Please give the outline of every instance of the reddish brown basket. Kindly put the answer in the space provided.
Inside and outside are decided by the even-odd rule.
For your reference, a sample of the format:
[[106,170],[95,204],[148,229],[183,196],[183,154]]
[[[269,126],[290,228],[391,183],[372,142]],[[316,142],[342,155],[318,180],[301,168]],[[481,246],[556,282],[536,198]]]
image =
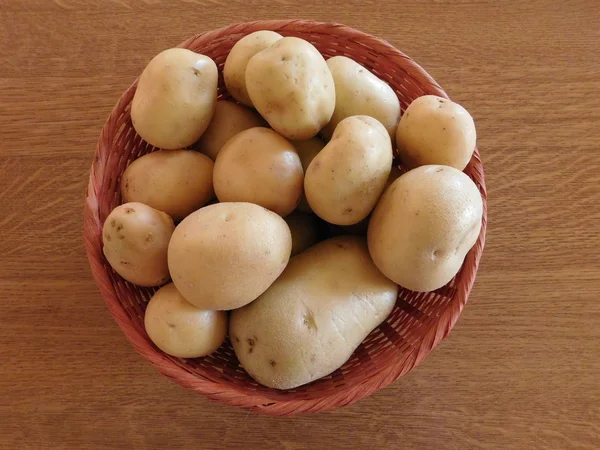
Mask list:
[[[209,357],[186,360],[168,356],[155,347],[144,330],[143,319],[146,304],[154,290],[135,286],[125,281],[113,272],[102,254],[101,230],[105,219],[112,209],[120,203],[119,179],[127,165],[136,158],[154,150],[135,133],[130,120],[130,104],[137,85],[137,80],[123,95],[111,113],[101,133],[91,170],[84,213],[85,244],[93,275],[110,311],[133,346],[165,375],[186,388],[227,404],[270,415],[286,415],[327,410],[350,404],[391,383],[420,363],[449,333],[465,305],[476,275],[485,240],[487,200],[482,163],[477,149],[465,172],[477,183],[483,198],[484,212],[482,230],[476,245],[469,253],[459,273],[449,285],[430,293],[416,293],[401,288],[395,309],[385,323],[369,335],[344,366],[329,376],[302,387],[286,391],[280,391],[260,386],[241,368],[228,341]],[[403,109],[414,99],[425,94],[447,95],[435,81],[416,63],[386,42],[343,25],[299,20],[263,21],[236,24],[192,37],[180,45],[213,58],[221,70],[232,46],[242,37],[254,31],[266,29],[276,31],[285,36],[297,36],[314,44],[326,58],[336,55],[348,56],[366,67],[389,84],[397,94]],[[228,98],[222,79],[218,82],[220,98]]]

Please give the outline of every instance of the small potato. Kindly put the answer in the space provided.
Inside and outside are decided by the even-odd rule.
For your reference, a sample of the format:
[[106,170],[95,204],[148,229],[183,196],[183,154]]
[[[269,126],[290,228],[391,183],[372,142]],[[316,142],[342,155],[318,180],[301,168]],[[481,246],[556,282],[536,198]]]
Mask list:
[[232,48],[225,62],[223,71],[224,81],[228,91],[239,102],[247,106],[253,106],[246,87],[245,73],[249,61],[254,55],[272,45],[272,44],[283,37],[279,33],[267,30],[262,30],[250,34],[239,40]]
[[292,245],[291,256],[293,256],[304,251],[315,244],[319,241],[320,231],[319,219],[314,215],[293,212],[284,219],[289,226],[292,238]]
[[[322,149],[326,145],[323,141],[317,137],[302,141],[292,141],[293,144],[300,158],[300,159],[304,173],[305,173],[310,163],[314,158]],[[312,213],[312,211],[303,191],[303,193],[297,208],[298,211],[306,213]]]
[[208,126],[214,113],[217,95],[218,70],[214,61],[208,57],[183,48],[173,48],[162,52],[152,59],[141,75],[131,106],[131,117],[134,128],[145,141],[156,147],[167,149],[180,149],[191,145],[198,140]]
[[166,213],[175,220],[179,220],[203,206],[214,197],[213,182],[213,169],[214,163],[205,155],[193,151],[183,150],[160,150],[141,157],[131,163],[124,172],[121,181],[121,191],[124,202],[140,202]]
[[214,161],[222,147],[234,136],[242,131],[255,127],[263,127],[267,125],[265,121],[253,110],[244,107],[230,101],[217,101],[216,108],[213,118],[208,127],[200,139],[194,146],[194,148],[205,154]]
[[390,172],[393,158],[390,138],[383,125],[373,118],[366,116],[353,116],[341,121],[335,131],[332,139],[312,161],[305,175],[304,189],[309,205],[317,215],[328,222],[338,225],[353,225],[367,217],[378,201]]
[[181,358],[195,358],[205,356],[217,350],[225,339],[227,331],[227,313],[223,311],[213,311],[200,309],[186,301],[177,290],[172,282],[157,291],[150,300],[147,306],[144,319],[146,332],[155,345],[169,355]]
[[247,203],[218,203],[203,208],[191,214],[178,225],[171,239],[168,252],[168,262],[174,284],[186,300],[200,308],[210,310],[226,310],[238,308],[254,300],[267,289],[286,267],[290,256],[292,246],[290,229],[280,216],[258,205]]
[[406,110],[401,119],[396,134],[398,150],[402,162],[409,168],[413,168],[423,165],[437,164],[450,166],[462,171],[470,161],[476,145],[476,131],[473,119],[466,109],[450,100],[432,95],[425,95],[414,100]]
[[214,171],[214,185],[216,194],[220,202],[249,202],[265,207],[284,217],[295,209],[300,199],[303,189],[303,171],[299,156],[291,143],[271,129],[258,127],[243,131],[230,140],[221,150],[216,161]]
[[364,115],[372,117],[381,122],[388,132],[394,145],[396,131],[400,117],[400,104],[398,98],[390,86],[355,61],[345,56],[335,56],[326,61],[333,77],[335,85],[336,99],[335,109],[331,121],[323,128],[322,133],[327,139],[331,138],[335,129],[341,120],[356,115]]
[[342,236],[322,242],[291,259],[287,269],[256,301],[231,313],[229,333],[234,350],[242,366],[258,382],[268,387],[279,389],[289,389],[308,383],[331,373],[343,365],[366,336],[386,319],[394,307],[398,292],[398,286],[383,276],[370,259],[364,238],[353,236]]
[[307,41],[294,37],[284,37],[251,58],[246,69],[246,86],[252,102],[257,110],[267,121],[273,129],[288,139],[303,140],[313,137],[330,121],[335,107],[335,91],[334,82],[327,64],[317,49]]
[[400,176],[387,190],[379,202],[372,215],[368,230],[368,239],[370,254],[377,267],[389,278],[405,288],[415,291],[428,292],[446,285],[458,272],[468,252],[476,242],[481,228],[483,206],[480,192],[472,180],[461,171],[448,166],[428,165],[414,169]]
[[166,214],[141,203],[131,202],[117,207],[109,214],[103,226],[103,252],[111,267],[124,279],[136,285],[149,287],[161,285],[169,279],[169,272],[167,262],[167,254],[168,244],[175,227],[172,219]]

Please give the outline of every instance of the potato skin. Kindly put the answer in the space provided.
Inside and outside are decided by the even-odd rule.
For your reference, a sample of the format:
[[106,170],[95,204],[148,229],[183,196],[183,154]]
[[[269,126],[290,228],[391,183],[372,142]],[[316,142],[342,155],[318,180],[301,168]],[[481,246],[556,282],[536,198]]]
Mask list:
[[186,300],[200,308],[210,310],[228,310],[240,307],[254,300],[267,289],[286,267],[290,256],[292,244],[290,231],[284,220],[276,214],[258,205],[247,203],[218,203],[203,208],[191,214],[176,227],[170,242],[168,252],[168,264],[174,284]]
[[[322,150],[325,144],[320,138],[316,137],[310,139],[301,141],[292,141],[293,144],[300,158],[304,174],[314,157]],[[297,209],[298,211],[306,213],[312,213],[312,210],[309,205],[303,190]]]
[[227,313],[223,311],[213,311],[200,309],[186,301],[177,290],[173,283],[164,286],[155,293],[147,305],[144,320],[146,332],[155,345],[169,355],[182,358],[193,358],[205,356],[215,351],[225,340],[227,329]]
[[143,203],[167,214],[175,220],[181,219],[203,206],[214,197],[213,180],[213,168],[214,164],[207,156],[194,151],[182,150],[159,150],[141,157],[132,162],[123,173],[121,180],[121,191],[124,202],[138,202]]
[[481,228],[483,206],[480,192],[472,180],[461,171],[448,166],[428,165],[414,169],[400,176],[387,190],[380,200],[372,215],[368,230],[368,241],[370,253],[377,267],[389,278],[405,288],[415,291],[428,292],[446,285],[458,272],[466,255],[476,242]]
[[365,115],[377,119],[387,129],[394,147],[396,131],[400,117],[400,103],[392,88],[387,84],[358,63],[345,56],[336,56],[326,60],[334,80],[336,95],[336,103],[334,112],[330,122],[323,128],[322,133],[326,138],[330,139],[337,125],[345,118],[357,115]]
[[309,214],[294,212],[284,219],[289,226],[292,238],[292,244],[291,257],[306,250],[318,242],[321,233],[319,219],[313,214]]
[[231,50],[226,60],[223,71],[224,81],[228,91],[235,99],[244,105],[249,106],[254,106],[250,98],[247,91],[245,75],[247,66],[250,59],[256,54],[272,45],[273,43],[282,38],[282,36],[275,32],[267,30],[260,30],[244,37],[237,42]]
[[425,95],[414,100],[405,111],[400,121],[396,135],[398,150],[401,159],[407,168],[413,168],[423,165],[437,164],[451,166],[459,170],[463,171],[471,159],[476,143],[476,131],[473,119],[466,109],[450,100],[433,95]]
[[293,145],[287,140],[271,129],[258,127],[243,131],[228,141],[219,154],[214,169],[214,188],[220,202],[247,202],[254,203],[269,209],[284,217],[295,209],[303,192],[303,182],[304,176],[300,159]]
[[209,157],[214,162],[218,154],[222,147],[235,135],[245,130],[255,127],[262,127],[266,126],[266,122],[255,111],[230,101],[217,101],[215,113],[208,127],[199,140],[193,147]]
[[385,320],[392,310],[397,298],[398,286],[383,276],[371,261],[364,238],[353,236],[342,236],[322,242],[291,259],[287,268],[265,293],[249,305],[232,312],[230,319],[230,337],[235,352],[243,367],[256,381],[271,388],[288,389],[300,386],[325,376],[342,366],[368,334]]
[[246,86],[252,102],[257,110],[267,121],[273,129],[286,138],[294,140],[304,140],[315,136],[331,119],[335,105],[335,91],[334,82],[327,64],[316,48],[307,41],[294,37],[284,37],[251,58],[246,69]]
[[198,140],[207,127],[213,115],[216,103],[218,74],[216,64],[209,57],[195,53],[186,49],[174,48],[163,51],[152,59],[141,75],[131,106],[131,119],[136,132],[147,142],[156,147],[167,149],[180,149],[191,145]]
[[353,116],[341,121],[335,131],[332,139],[311,162],[305,174],[304,188],[309,205],[318,216],[330,223],[337,225],[353,225],[367,217],[379,199],[391,170],[393,156],[390,138],[384,127],[376,120],[367,116]]
[[169,241],[175,227],[172,219],[166,214],[141,203],[131,202],[116,207],[108,216],[103,226],[103,252],[111,267],[122,277],[126,280],[137,285],[149,287],[161,285],[169,279],[169,272],[167,262],[167,252]]

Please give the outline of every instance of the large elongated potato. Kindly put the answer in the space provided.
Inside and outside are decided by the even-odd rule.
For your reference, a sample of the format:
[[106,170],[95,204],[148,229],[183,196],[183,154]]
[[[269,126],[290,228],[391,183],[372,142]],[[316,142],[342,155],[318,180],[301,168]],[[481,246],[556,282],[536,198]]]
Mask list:
[[226,310],[238,308],[252,301],[262,294],[281,273],[288,263],[292,246],[290,229],[280,216],[258,205],[247,203],[219,203],[204,207],[185,218],[176,228],[170,242],[168,252],[168,264],[174,284],[186,300],[200,308],[208,310]]
[[[299,155],[303,170],[304,174],[314,158],[323,148],[326,144],[320,138],[316,137],[310,139],[301,141],[291,141]],[[304,193],[303,192],[299,203],[297,209],[302,212],[308,213],[312,213],[312,211]]]
[[245,130],[255,127],[266,127],[266,123],[255,111],[230,101],[217,101],[215,113],[212,120],[207,129],[200,139],[193,147],[197,149],[215,161],[218,154],[221,149],[232,137]]
[[471,159],[476,143],[476,131],[473,119],[467,110],[460,105],[450,100],[433,95],[425,95],[414,100],[405,111],[400,121],[396,134],[398,150],[402,162],[409,168],[413,168],[423,165],[440,164],[454,167],[463,171]]
[[223,73],[225,85],[232,96],[241,103],[247,106],[254,106],[247,92],[245,75],[247,66],[249,61],[254,55],[272,45],[273,43],[282,38],[282,36],[275,32],[267,30],[260,30],[245,36],[236,43],[231,50],[225,62]]
[[169,280],[169,272],[167,262],[167,251],[170,239],[175,227],[172,219],[166,214],[141,203],[131,202],[117,207],[109,214],[103,226],[103,252],[109,263],[118,274],[128,281],[140,286],[157,286]]
[[317,134],[331,119],[335,105],[335,91],[334,82],[327,64],[317,49],[307,41],[294,37],[286,37],[276,41],[273,45],[251,57],[246,69],[246,86],[250,97],[255,107],[271,126],[276,131],[288,139],[297,140],[309,139]]
[[214,164],[207,156],[194,151],[182,150],[160,150],[141,157],[132,162],[125,171],[121,179],[121,191],[124,202],[140,202],[166,213],[176,220],[181,219],[203,206],[214,197],[213,182],[213,168]]
[[365,239],[354,236],[343,236],[324,241],[291,259],[287,268],[269,289],[254,302],[232,313],[230,320],[230,336],[234,350],[243,367],[257,381],[266,386],[279,389],[293,388],[326,376],[343,365],[368,334],[385,320],[392,310],[396,300],[398,287],[382,275],[370,259]]
[[180,149],[191,145],[198,140],[209,124],[214,113],[216,101],[218,73],[216,65],[209,57],[181,48],[173,48],[162,52],[152,59],[141,75],[131,106],[131,118],[135,129],[140,136],[151,145],[165,149]]
[[335,131],[332,139],[311,162],[305,176],[304,186],[306,197],[311,208],[317,215],[328,222],[338,225],[351,225],[359,222],[370,214],[384,189],[386,181],[390,173],[393,159],[391,141],[385,128],[376,120],[367,116],[353,116],[341,121]]
[[336,56],[326,60],[334,80],[336,95],[335,109],[331,120],[322,131],[323,135],[329,139],[340,121],[348,117],[359,115],[365,115],[375,118],[384,125],[394,144],[396,131],[400,117],[400,103],[392,88],[386,83],[359,64],[351,59],[344,56]]
[[429,165],[414,169],[400,176],[386,191],[372,214],[368,230],[368,240],[370,253],[376,265],[386,276],[405,288],[417,291],[432,291],[445,285],[454,277],[460,268],[466,255],[476,242],[480,232],[482,220],[482,200],[479,190],[472,180],[462,172],[449,166]]

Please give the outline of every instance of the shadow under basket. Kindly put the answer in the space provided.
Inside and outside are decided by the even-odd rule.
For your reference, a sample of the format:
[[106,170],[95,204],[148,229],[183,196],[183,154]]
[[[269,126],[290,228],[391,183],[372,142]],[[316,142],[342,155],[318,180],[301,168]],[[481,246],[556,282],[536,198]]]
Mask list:
[[[119,180],[127,165],[140,156],[155,150],[135,133],[130,118],[130,104],[137,86],[137,80],[122,96],[113,110],[101,132],[91,170],[84,212],[84,237],[91,270],[109,310],[135,349],[162,373],[184,387],[226,404],[265,414],[282,416],[328,410],[350,404],[393,382],[423,361],[433,348],[446,337],[459,317],[474,282],[485,239],[487,202],[483,168],[477,148],[465,172],[474,180],[482,195],[484,208],[482,229],[476,245],[468,254],[459,273],[447,286],[431,293],[416,293],[401,288],[395,308],[387,320],[369,335],[342,367],[328,376],[296,389],[281,391],[259,385],[241,367],[228,340],[211,356],[193,359],[180,359],[166,355],[151,342],[144,329],[144,313],[147,302],[156,290],[135,286],[125,281],[112,270],[102,254],[102,225],[113,208],[120,204]],[[231,48],[243,36],[258,30],[273,30],[285,36],[297,36],[310,42],[327,58],[337,55],[350,57],[371,71],[390,85],[398,96],[403,110],[417,97],[427,94],[448,97],[439,85],[416,63],[386,42],[343,25],[299,20],[259,21],[232,25],[192,37],[179,46],[211,57],[221,70]],[[220,74],[219,85],[219,99],[229,98]]]

